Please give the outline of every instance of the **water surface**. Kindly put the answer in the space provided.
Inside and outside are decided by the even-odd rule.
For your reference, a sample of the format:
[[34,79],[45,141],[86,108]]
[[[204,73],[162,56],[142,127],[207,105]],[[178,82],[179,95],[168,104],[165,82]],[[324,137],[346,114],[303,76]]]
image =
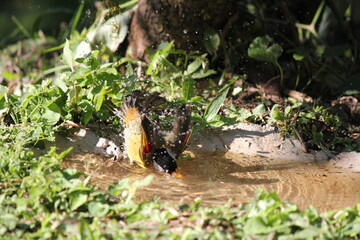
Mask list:
[[202,198],[202,204],[215,205],[226,203],[231,199],[233,203],[244,203],[254,196],[254,189],[260,188],[277,193],[282,199],[295,203],[301,208],[313,205],[320,211],[324,211],[352,206],[360,200],[360,174],[337,168],[328,163],[300,163],[292,161],[276,160],[258,156],[251,156],[236,154],[217,155],[207,154],[194,154],[188,152],[186,156],[178,162],[179,168],[185,177],[180,179],[170,177],[151,169],[143,169],[129,165],[127,160],[112,161],[95,154],[83,154],[73,155],[63,162],[63,166],[69,168],[76,168],[88,175],[92,175],[92,183],[105,190],[115,181],[126,177],[130,177],[135,180],[140,180],[151,174],[155,175],[151,184],[137,191],[137,200],[149,200],[155,196],[159,196],[161,200],[178,204],[189,203],[197,198]]

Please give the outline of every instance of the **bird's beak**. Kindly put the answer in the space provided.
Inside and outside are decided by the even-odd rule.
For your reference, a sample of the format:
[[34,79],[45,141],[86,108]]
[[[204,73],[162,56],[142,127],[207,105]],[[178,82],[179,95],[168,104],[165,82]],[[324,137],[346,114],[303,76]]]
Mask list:
[[186,177],[179,171],[178,167],[171,175],[177,178],[181,178]]

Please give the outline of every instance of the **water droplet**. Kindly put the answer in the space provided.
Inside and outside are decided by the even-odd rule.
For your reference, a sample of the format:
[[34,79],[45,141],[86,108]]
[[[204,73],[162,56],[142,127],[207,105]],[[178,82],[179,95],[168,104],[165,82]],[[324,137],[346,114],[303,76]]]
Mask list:
[[91,13],[90,9],[87,9],[85,12],[85,14],[88,16],[86,17],[90,17]]

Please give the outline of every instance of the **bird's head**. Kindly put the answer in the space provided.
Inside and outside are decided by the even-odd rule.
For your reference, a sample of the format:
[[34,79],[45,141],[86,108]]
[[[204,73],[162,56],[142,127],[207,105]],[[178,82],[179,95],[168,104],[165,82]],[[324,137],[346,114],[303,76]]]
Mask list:
[[153,153],[152,158],[154,168],[158,170],[169,174],[178,178],[184,177],[183,176],[179,171],[177,165],[174,154],[167,148],[158,148],[160,149],[155,149]]

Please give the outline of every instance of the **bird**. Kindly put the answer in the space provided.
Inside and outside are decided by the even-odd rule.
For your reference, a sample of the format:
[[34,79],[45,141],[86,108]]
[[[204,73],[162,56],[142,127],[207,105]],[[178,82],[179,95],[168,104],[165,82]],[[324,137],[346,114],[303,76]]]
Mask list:
[[187,146],[191,135],[191,110],[185,103],[175,110],[175,115],[170,131],[163,130],[159,122],[151,121],[150,114],[155,110],[168,103],[166,99],[161,97],[159,93],[146,93],[142,91],[136,90],[125,97],[121,108],[118,112],[119,117],[124,121],[124,145],[126,154],[131,163],[135,163],[143,168],[153,167],[157,170],[179,178],[184,176],[179,170],[176,161]]

